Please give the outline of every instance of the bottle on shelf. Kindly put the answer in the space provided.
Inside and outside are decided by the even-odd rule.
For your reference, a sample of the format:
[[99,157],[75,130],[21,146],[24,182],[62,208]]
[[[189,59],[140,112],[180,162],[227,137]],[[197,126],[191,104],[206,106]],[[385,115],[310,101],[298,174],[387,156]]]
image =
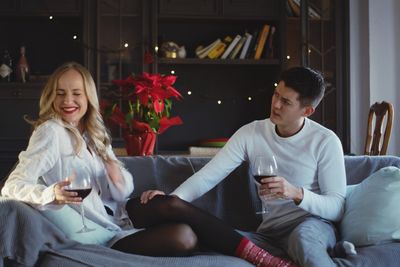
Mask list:
[[28,62],[26,57],[25,54],[26,51],[25,46],[21,46],[20,51],[20,58],[17,65],[16,69],[17,81],[24,83],[28,81],[29,79],[29,73],[30,71]]
[[3,51],[5,52],[4,53],[2,59],[2,61],[0,67],[0,78],[1,82],[10,82],[11,80],[11,75],[13,71],[12,68],[12,59],[7,49]]

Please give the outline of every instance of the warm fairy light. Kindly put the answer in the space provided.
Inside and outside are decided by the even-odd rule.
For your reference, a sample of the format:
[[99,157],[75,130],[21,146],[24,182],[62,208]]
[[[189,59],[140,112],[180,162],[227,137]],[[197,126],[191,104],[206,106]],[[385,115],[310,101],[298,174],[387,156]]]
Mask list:
[[248,98],[248,101],[251,101],[252,99],[252,97],[250,95]]
[[124,43],[124,47],[126,48],[130,45],[128,43]]
[[290,59],[290,55],[288,55],[285,57],[289,60]]
[[308,51],[309,55],[311,53],[311,49],[309,49]]
[[53,18],[52,14],[51,16],[50,14],[49,19],[52,20]]
[[73,38],[75,41],[77,39],[77,35],[74,35]]
[[217,102],[219,105],[223,103],[221,102],[223,101],[219,100]]
[[188,91],[187,94],[190,95],[193,93],[190,91]]
[[154,52],[158,52],[158,48],[159,50],[158,46],[155,46],[154,50],[156,51]]
[[275,88],[278,84],[276,83],[274,83]]
[[172,70],[169,72],[173,75],[176,73],[174,72],[176,71]]

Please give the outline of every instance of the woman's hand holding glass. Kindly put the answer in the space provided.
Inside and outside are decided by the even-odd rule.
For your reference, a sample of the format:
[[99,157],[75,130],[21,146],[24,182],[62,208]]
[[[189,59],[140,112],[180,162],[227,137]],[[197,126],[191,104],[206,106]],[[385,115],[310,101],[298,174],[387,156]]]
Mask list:
[[77,192],[73,192],[65,190],[65,187],[67,187],[71,184],[70,180],[74,177],[67,177],[66,179],[62,181],[55,184],[54,187],[54,193],[55,197],[54,202],[56,204],[81,204],[81,203],[83,199],[82,198],[78,196]]

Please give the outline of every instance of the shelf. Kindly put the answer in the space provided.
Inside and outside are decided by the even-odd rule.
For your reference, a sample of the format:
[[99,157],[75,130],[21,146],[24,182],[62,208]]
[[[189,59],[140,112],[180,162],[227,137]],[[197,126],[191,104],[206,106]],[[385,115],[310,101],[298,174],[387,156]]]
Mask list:
[[186,64],[188,65],[192,64],[215,65],[279,65],[280,63],[279,59],[263,59],[259,60],[249,59],[201,59],[193,58],[177,59],[162,58],[158,59],[158,64],[169,64],[182,65]]
[[223,21],[221,22],[229,21],[227,22],[234,21],[276,21],[280,19],[280,17],[278,16],[267,16],[269,17],[263,16],[228,16],[206,15],[199,16],[187,15],[159,15],[158,19],[161,21],[177,21],[181,20],[190,21]]

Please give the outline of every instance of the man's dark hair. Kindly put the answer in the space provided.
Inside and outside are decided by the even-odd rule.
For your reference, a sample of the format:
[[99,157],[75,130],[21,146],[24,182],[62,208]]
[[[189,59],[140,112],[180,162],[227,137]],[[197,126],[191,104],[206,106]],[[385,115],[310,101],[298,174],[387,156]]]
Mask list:
[[281,76],[279,80],[284,82],[286,87],[288,87],[299,93],[299,99],[300,103],[303,107],[309,105],[310,105],[316,108],[324,95],[325,89],[325,84],[323,76],[318,72],[307,67],[294,67],[289,69],[282,72]]

